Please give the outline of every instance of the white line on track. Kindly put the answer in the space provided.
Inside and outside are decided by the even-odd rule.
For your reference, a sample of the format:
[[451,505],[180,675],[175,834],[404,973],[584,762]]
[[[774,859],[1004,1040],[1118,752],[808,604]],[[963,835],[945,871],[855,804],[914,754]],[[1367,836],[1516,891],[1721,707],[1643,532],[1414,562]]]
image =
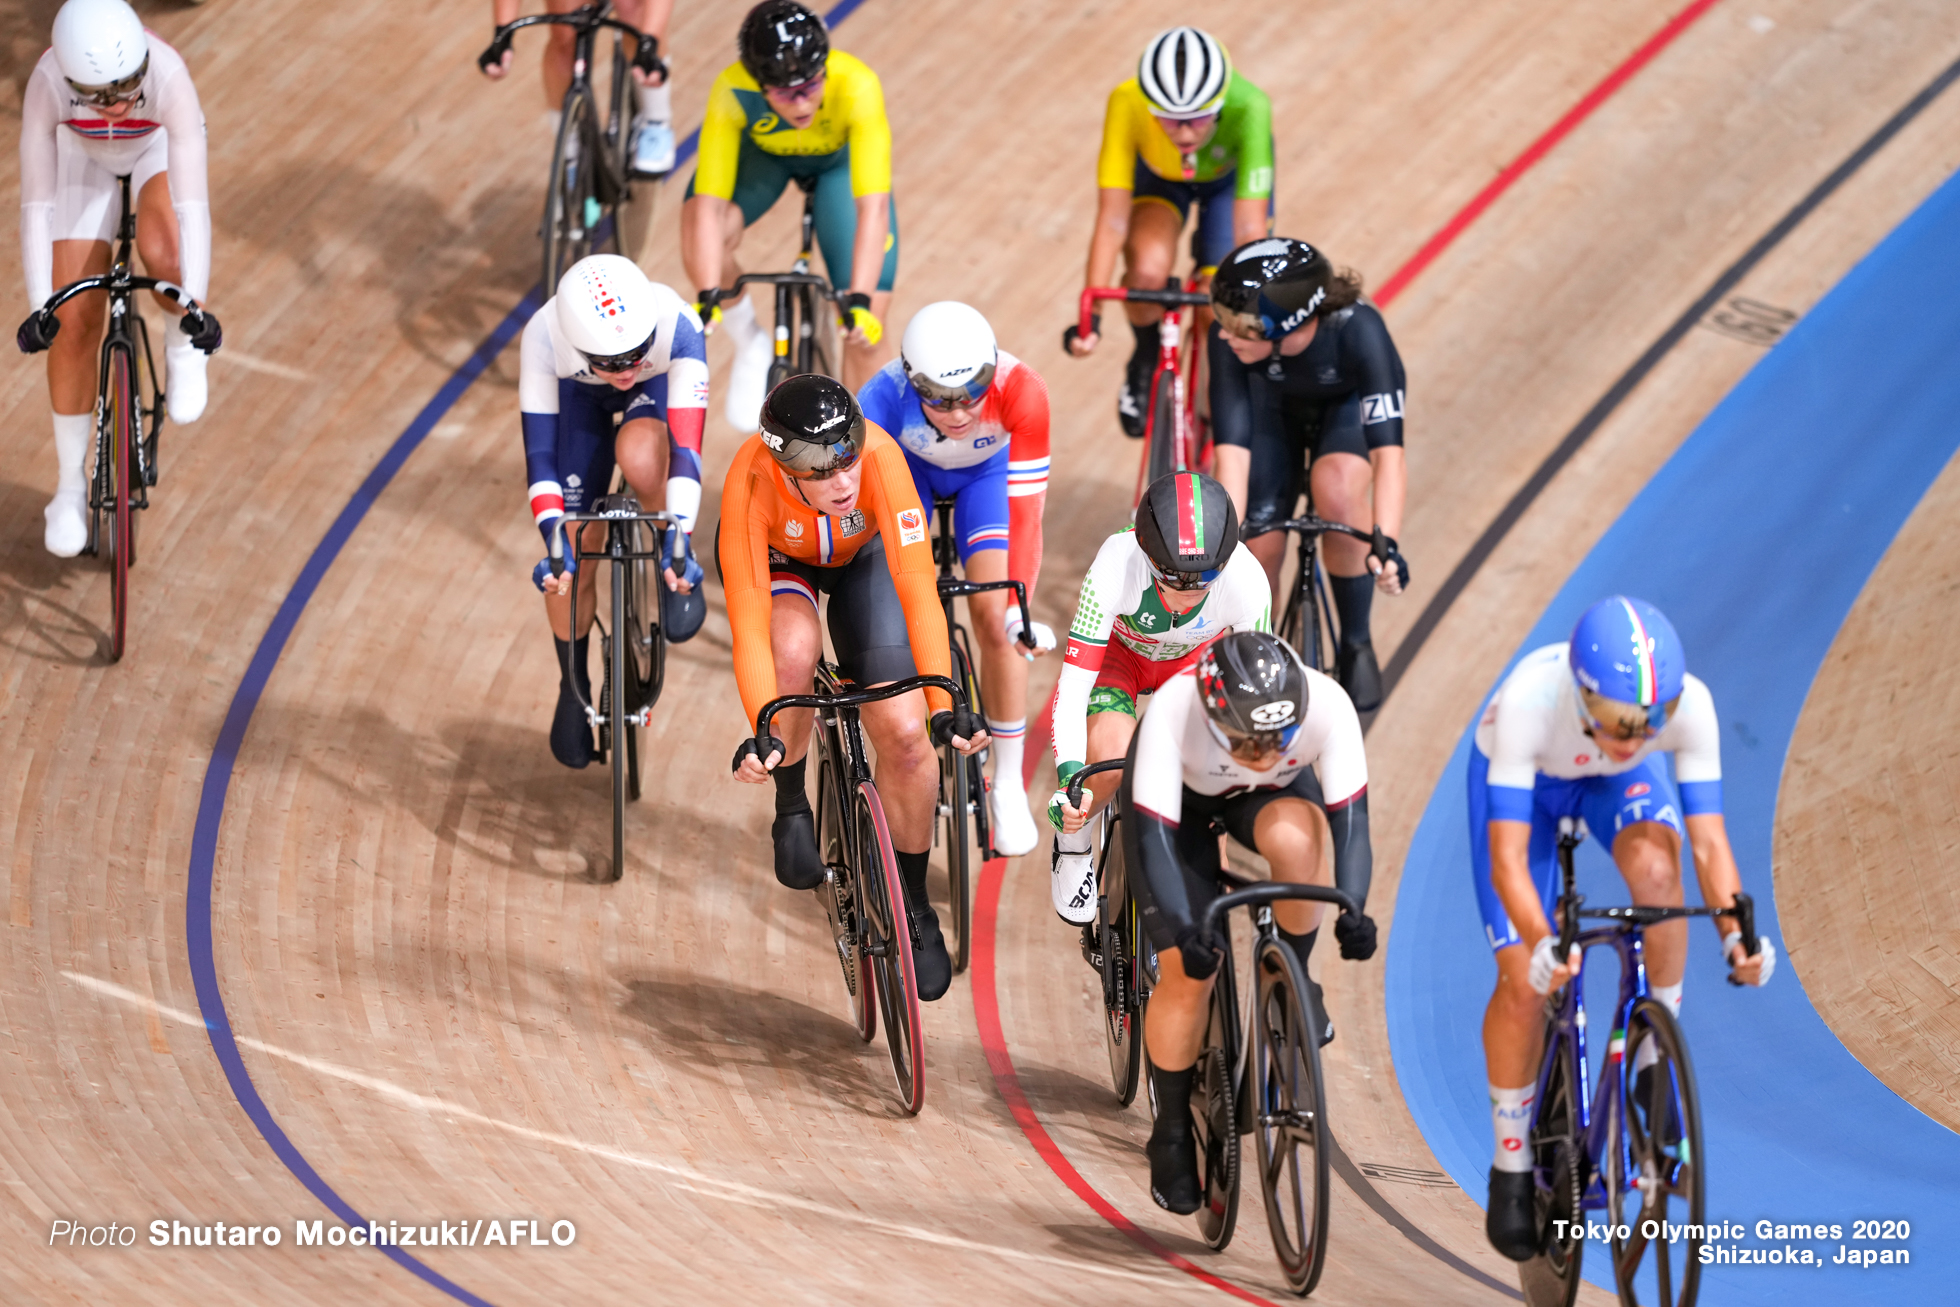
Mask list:
[[231,347],[223,347],[213,357],[238,366],[246,370],[265,374],[292,381],[306,381],[311,379],[311,374],[297,368],[253,356]]
[[[704,1197],[775,1210],[794,1209],[850,1222],[887,1234],[937,1246],[1154,1284],[1165,1283],[1165,1276],[982,1242],[822,1204],[809,1199],[718,1178],[648,1156],[499,1120],[435,1097],[421,1094],[353,1069],[243,1036],[235,1037],[239,1046],[357,1086],[399,1105],[436,1116],[493,1128],[540,1144],[577,1151],[612,1162],[662,1174],[672,1179],[672,1186]],[[83,988],[176,1023],[206,1029],[205,1021],[194,1013],[164,1004],[120,985],[72,970],[61,974]]]

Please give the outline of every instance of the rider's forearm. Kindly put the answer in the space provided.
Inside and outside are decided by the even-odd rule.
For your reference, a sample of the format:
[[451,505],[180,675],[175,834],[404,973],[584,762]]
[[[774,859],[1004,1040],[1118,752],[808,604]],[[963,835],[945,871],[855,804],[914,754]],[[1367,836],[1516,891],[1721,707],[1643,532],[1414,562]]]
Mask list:
[[1098,211],[1087,262],[1085,286],[1106,287],[1112,285],[1117,257],[1127,237],[1132,191],[1104,187],[1098,194]]
[[515,20],[519,13],[520,7],[520,0],[493,0],[493,22],[495,26],[501,27]]
[[1403,446],[1380,446],[1370,451],[1373,479],[1374,520],[1386,535],[1399,540],[1402,526],[1406,491],[1406,465]]
[[673,0],[643,0],[640,30],[656,39],[664,47],[666,34],[673,8]]
[[1493,820],[1488,823],[1488,837],[1490,841],[1492,884],[1519,936],[1528,948],[1535,947],[1537,940],[1552,933],[1552,926],[1543,909],[1528,864],[1531,825],[1527,822]]
[[724,287],[722,231],[729,202],[717,196],[697,194],[688,201],[691,244],[690,257],[685,257],[689,274],[694,278],[697,291]]
[[[1727,835],[1723,816],[1718,813],[1687,815],[1686,824],[1704,904],[1713,907],[1725,907],[1733,904],[1736,893],[1743,888]],[[1738,927],[1733,916],[1716,917],[1717,928],[1724,936]]]
[[879,192],[859,196],[855,199],[857,222],[853,251],[851,291],[868,294],[875,293],[882,274],[887,239],[889,235],[889,193]]
[[1336,887],[1352,897],[1358,907],[1365,908],[1372,877],[1372,852],[1365,788],[1345,804],[1328,808],[1326,814],[1329,825]]
[[1241,245],[1267,235],[1269,201],[1265,198],[1235,198],[1233,204],[1234,245]]

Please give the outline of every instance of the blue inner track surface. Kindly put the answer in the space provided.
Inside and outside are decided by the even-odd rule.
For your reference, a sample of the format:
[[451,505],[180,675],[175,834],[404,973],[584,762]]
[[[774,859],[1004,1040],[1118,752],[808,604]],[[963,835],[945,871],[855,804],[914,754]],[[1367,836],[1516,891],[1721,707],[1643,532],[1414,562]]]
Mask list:
[[[245,1066],[221,991],[213,946],[214,866],[230,780],[252,718],[281,654],[320,583],[372,506],[429,433],[522,328],[542,302],[536,286],[517,303],[408,425],[357,489],[306,562],[257,647],[223,721],[202,786],[188,869],[186,914],[187,958],[199,1007],[215,1053],[238,1104],[285,1167],[344,1224],[366,1226],[369,1222],[316,1171],[273,1117]],[[474,1307],[492,1307],[486,1300],[460,1286],[399,1247],[381,1246],[377,1250],[453,1299]],[[860,7],[864,0],[842,0],[824,16],[833,28]],[[698,127],[677,148],[676,173],[697,153]]]
[[[1782,943],[1770,871],[1776,802],[1789,745],[1809,688],[1848,612],[1889,545],[1960,443],[1960,180],[1952,178],[1871,253],[1753,369],[1657,474],[1576,570],[1516,654],[1565,639],[1584,606],[1615,591],[1654,601],[1679,629],[1691,670],[1711,686],[1723,728],[1725,812],[1745,886],[1757,896],[1762,933]],[[1707,1219],[1749,1226],[1743,1248],[1812,1248],[1824,1266],[1706,1265],[1700,1301],[1710,1304],[1919,1303],[1951,1296],[1960,1256],[1960,1138],[1908,1104],[1852,1057],[1814,1009],[1786,957],[1768,987],[1743,991],[1725,984],[1711,928],[1693,922],[1683,1018],[1700,1087],[1708,1168]],[[1403,871],[1387,965],[1386,1008],[1396,1073],[1409,1107],[1441,1164],[1481,1204],[1493,1147],[1480,1028],[1494,974],[1470,882],[1465,786],[1471,732],[1466,730],[1425,810]],[[1908,1248],[1912,1265],[1855,1270],[1832,1264],[1840,1241],[1756,1239],[1756,1222],[1840,1224],[1849,1244],[1856,1219],[1910,1219],[1910,1240],[1864,1246]],[[1610,952],[1591,954],[1587,994],[1594,1061],[1603,1053],[1618,979]],[[1581,888],[1595,907],[1628,901],[1625,887],[1595,840],[1580,849]],[[1607,1246],[1588,1244],[1587,1279],[1611,1288]]]

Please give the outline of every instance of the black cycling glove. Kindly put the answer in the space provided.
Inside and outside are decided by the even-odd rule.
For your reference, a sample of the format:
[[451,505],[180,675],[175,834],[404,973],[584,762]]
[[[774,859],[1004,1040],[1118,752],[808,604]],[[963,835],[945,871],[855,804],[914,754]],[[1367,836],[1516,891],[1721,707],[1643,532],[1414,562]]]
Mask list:
[[189,337],[193,346],[208,355],[217,350],[222,343],[222,328],[215,315],[207,311],[187,312],[179,320],[180,329]]
[[1377,926],[1371,917],[1364,913],[1352,916],[1343,912],[1335,921],[1334,932],[1340,947],[1341,956],[1348,960],[1367,960],[1373,956],[1377,948]]
[[758,751],[756,738],[745,738],[735,752],[731,765],[731,772],[739,771],[744,760],[752,755],[765,764],[771,755],[783,756],[786,751],[785,746],[780,739],[772,735],[767,739],[765,748]]
[[1177,943],[1186,976],[1195,981],[1203,981],[1210,978],[1217,970],[1221,961],[1220,953],[1201,939],[1198,929],[1194,926],[1180,931],[1177,936]]
[[[1073,354],[1072,345],[1082,337],[1079,328],[1079,323],[1071,323],[1064,331],[1062,337],[1063,352]],[[1100,316],[1092,318],[1092,334],[1100,334]]]
[[1393,567],[1398,573],[1400,585],[1406,589],[1410,582],[1410,569],[1406,561],[1400,554],[1397,542],[1378,527],[1374,530],[1370,554],[1380,561],[1384,568]]
[[32,354],[48,349],[60,330],[61,323],[55,314],[42,310],[36,310],[23,321],[17,332],[17,345],[22,354]]
[[650,78],[657,76],[664,81],[668,74],[668,67],[659,55],[659,44],[657,38],[642,34],[636,47],[632,62],[633,66]]
[[930,732],[933,744],[938,748],[947,744],[955,737],[970,740],[984,728],[981,718],[965,707],[955,710],[942,710],[931,717]]

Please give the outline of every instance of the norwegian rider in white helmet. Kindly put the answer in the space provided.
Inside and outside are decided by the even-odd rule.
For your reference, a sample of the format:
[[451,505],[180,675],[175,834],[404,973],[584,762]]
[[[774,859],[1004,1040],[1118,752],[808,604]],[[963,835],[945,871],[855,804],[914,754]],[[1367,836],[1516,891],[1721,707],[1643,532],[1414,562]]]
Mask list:
[[[180,285],[200,303],[208,292],[211,242],[204,121],[195,88],[180,54],[150,32],[124,0],[66,0],[54,18],[51,48],[40,57],[27,81],[21,116],[21,250],[31,316],[20,332],[22,350],[47,349],[49,386],[59,472],[56,494],[46,509],[45,545],[57,557],[74,557],[87,543],[85,460],[91,443],[106,292],[93,291],[68,301],[51,320],[39,312],[58,286],[109,272],[119,213],[119,176],[130,175],[137,217],[136,250],[146,274]],[[173,326],[165,335],[167,412],[173,422],[194,422],[206,406],[206,355],[218,345],[216,322],[194,340]],[[181,315],[178,305],[157,296],[166,313]]]

